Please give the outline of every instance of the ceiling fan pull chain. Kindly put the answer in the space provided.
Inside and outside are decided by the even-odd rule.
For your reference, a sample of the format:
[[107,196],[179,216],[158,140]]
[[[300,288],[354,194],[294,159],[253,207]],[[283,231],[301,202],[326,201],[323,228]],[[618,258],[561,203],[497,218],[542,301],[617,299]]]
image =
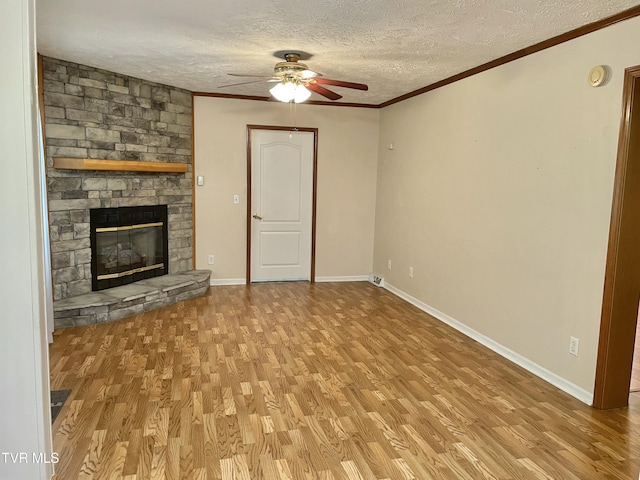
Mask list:
[[[297,126],[296,121],[296,117],[297,109],[296,104],[293,100],[289,102],[290,108],[289,106],[290,114],[290,122],[289,122],[292,127],[292,130],[296,129]],[[292,138],[292,134],[290,131],[289,136],[290,140]]]

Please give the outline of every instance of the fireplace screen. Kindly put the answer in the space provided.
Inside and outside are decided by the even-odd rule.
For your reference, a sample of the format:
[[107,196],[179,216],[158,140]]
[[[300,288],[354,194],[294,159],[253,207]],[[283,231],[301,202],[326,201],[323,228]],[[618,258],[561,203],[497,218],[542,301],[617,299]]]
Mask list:
[[94,291],[121,285],[167,273],[167,243],[166,206],[150,206],[148,207],[128,207],[91,210],[92,281]]

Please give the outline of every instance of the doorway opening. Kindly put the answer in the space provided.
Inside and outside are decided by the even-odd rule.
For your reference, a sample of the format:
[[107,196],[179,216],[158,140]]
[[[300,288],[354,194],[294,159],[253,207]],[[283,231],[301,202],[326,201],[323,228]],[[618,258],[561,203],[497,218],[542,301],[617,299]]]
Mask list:
[[318,129],[306,128],[247,125],[247,231],[246,282],[296,280],[315,282],[317,154],[317,143]]
[[602,409],[620,408],[628,405],[633,363],[640,293],[640,200],[640,66],[625,69],[623,96],[623,111],[619,139],[605,277],[593,406]]
[[635,340],[634,352],[632,368],[632,372],[630,386],[630,393],[640,392],[640,322],[637,322]]

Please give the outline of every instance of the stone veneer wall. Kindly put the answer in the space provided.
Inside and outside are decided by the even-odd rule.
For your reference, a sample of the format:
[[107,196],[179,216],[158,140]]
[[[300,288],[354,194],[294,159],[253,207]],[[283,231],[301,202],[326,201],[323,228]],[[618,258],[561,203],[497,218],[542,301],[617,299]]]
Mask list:
[[[91,267],[89,209],[128,206],[168,204],[169,273],[191,270],[192,266],[193,244],[192,153],[192,111],[191,92],[90,67],[45,57],[43,63],[47,178],[54,300],[91,292]],[[67,157],[184,163],[190,165],[186,174],[57,170],[53,168],[53,157]]]

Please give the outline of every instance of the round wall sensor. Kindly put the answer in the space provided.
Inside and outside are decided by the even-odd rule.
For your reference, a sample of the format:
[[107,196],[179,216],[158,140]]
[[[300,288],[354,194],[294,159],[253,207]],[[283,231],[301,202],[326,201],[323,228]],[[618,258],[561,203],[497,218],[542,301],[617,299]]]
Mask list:
[[594,87],[601,86],[606,80],[606,75],[607,77],[606,71],[604,67],[599,65],[592,68],[589,73],[588,78],[589,84]]

